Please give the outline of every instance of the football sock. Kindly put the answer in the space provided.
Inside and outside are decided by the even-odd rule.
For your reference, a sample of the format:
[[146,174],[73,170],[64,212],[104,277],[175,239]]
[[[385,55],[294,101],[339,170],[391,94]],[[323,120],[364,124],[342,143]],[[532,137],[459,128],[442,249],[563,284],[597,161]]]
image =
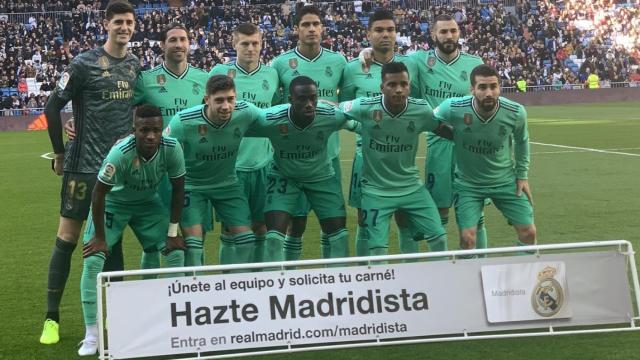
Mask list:
[[66,283],[70,271],[71,257],[76,245],[65,241],[57,237],[56,239],[49,266],[47,296],[47,311],[46,318],[59,322],[59,307]]

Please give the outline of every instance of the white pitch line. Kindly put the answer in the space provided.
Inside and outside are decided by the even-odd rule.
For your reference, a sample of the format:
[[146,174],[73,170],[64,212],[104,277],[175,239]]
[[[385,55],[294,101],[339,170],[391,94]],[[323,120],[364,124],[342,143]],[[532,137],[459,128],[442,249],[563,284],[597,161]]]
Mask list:
[[[566,151],[556,151],[536,152],[531,152],[531,155],[550,154],[555,154],[576,153],[580,153],[591,152],[588,150],[568,150]],[[634,148],[627,148],[607,149],[601,149],[604,151],[609,151],[609,152],[613,151],[634,150],[640,150],[640,148],[636,147],[632,147]]]
[[640,154],[630,153],[615,151],[611,151],[598,149],[579,147],[563,145],[555,144],[551,144],[535,142],[530,142],[531,144],[538,145],[554,147],[561,148],[577,150],[580,150],[588,152],[593,152],[609,154],[623,155],[640,157]]
[[49,153],[45,153],[39,156],[44,159],[51,160],[54,158],[50,156],[54,153],[52,152],[47,152]]

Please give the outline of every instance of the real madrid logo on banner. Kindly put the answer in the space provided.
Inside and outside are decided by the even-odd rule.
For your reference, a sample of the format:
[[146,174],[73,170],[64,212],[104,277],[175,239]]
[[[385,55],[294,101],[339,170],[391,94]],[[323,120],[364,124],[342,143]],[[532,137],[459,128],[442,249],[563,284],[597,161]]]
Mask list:
[[427,65],[430,67],[433,67],[434,66],[436,62],[436,58],[434,56],[430,56],[427,61]]
[[234,69],[229,69],[227,73],[227,76],[233,79],[234,77],[235,79],[236,74],[236,70]]
[[292,69],[296,69],[298,65],[297,59],[293,58],[291,58],[288,63],[290,68]]
[[550,317],[556,314],[561,310],[564,303],[564,291],[561,284],[554,278],[557,272],[557,269],[551,266],[547,266],[539,272],[537,276],[537,282],[533,290],[531,298],[531,304],[534,311],[539,315],[545,317]]
[[472,114],[468,113],[465,113],[463,118],[464,124],[468,126],[472,124],[473,117]]
[[376,123],[375,128],[379,129],[380,127],[379,125],[383,117],[382,110],[374,110],[373,113],[373,119]]
[[109,64],[110,64],[109,60],[106,56],[102,56],[98,58],[98,64],[103,71],[102,76],[105,77],[109,77],[110,75],[110,73],[106,70],[109,68]]
[[331,77],[333,76],[333,72],[330,66],[327,66],[325,69],[325,74],[327,77]]

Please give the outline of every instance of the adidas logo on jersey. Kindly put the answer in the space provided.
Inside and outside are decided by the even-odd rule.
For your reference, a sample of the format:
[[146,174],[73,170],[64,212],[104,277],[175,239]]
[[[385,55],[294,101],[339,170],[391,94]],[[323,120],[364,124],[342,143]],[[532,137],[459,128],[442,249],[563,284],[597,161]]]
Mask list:
[[206,138],[202,137],[199,142],[200,143],[207,143],[208,141]]

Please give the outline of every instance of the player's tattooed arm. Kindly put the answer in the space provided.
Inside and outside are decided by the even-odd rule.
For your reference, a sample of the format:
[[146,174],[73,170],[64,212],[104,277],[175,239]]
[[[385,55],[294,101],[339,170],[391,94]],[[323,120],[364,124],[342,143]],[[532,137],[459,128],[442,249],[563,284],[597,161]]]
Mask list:
[[83,258],[102,252],[106,255],[108,254],[108,250],[105,237],[105,202],[106,194],[111,190],[112,186],[99,181],[97,181],[92,194],[92,199],[91,214],[95,230],[95,234],[93,238],[91,238],[89,242],[83,246]]

